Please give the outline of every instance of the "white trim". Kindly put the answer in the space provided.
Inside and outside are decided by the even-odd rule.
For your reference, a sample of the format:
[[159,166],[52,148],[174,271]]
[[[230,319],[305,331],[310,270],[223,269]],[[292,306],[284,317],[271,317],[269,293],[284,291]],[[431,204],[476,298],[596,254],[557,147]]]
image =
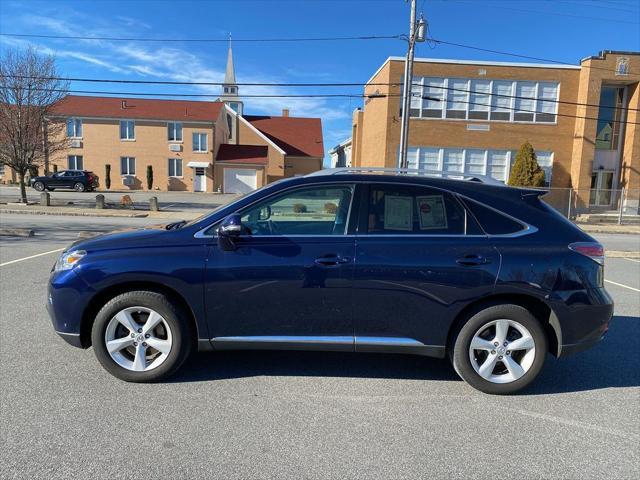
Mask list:
[[[493,66],[521,67],[528,68],[542,68],[565,69],[580,70],[582,66],[567,64],[552,64],[538,63],[516,62],[486,61],[468,60],[450,59],[428,58],[415,58],[413,63],[436,63],[453,64],[470,65]],[[404,61],[406,57],[392,56],[387,59],[387,61]]]
[[225,104],[225,108],[230,112],[237,117],[248,126],[251,130],[268,143],[272,146],[280,153],[284,155],[287,155],[285,151],[267,137],[241,115],[240,115],[232,109]]
[[187,167],[194,168],[207,168],[211,166],[212,164],[209,162],[205,162],[191,161],[187,163]]
[[183,120],[161,119],[130,117],[114,117],[86,116],[78,117],[74,115],[69,115],[60,114],[56,115],[51,115],[46,118],[80,118],[83,120],[107,120],[111,121],[130,120],[144,122],[161,123],[178,122],[183,124],[188,123],[208,125],[215,125],[216,120],[209,121],[199,120]]

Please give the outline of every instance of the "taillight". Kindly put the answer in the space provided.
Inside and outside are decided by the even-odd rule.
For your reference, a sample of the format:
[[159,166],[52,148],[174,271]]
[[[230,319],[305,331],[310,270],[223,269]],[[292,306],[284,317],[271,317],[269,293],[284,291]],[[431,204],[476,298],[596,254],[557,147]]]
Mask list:
[[604,265],[604,261],[605,255],[604,249],[602,245],[596,242],[575,242],[568,246],[571,250],[581,254],[590,258],[595,261],[601,265]]
[[91,182],[93,181],[93,176],[89,175],[88,176],[88,181]]

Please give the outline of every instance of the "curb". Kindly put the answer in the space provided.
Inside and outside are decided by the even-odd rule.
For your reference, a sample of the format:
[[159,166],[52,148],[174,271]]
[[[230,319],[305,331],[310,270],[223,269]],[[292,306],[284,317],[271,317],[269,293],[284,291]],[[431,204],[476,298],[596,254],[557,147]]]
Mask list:
[[53,211],[33,210],[26,208],[24,209],[0,209],[0,213],[7,214],[22,214],[45,215],[68,216],[106,217],[115,218],[115,217],[134,218],[145,218],[150,214],[141,212],[137,213],[122,212],[114,213],[98,213],[100,212],[95,210],[79,211]]
[[640,259],[640,251],[606,251],[605,249],[605,258],[625,258]]
[[600,233],[623,234],[640,234],[640,226],[636,225],[605,225],[587,224],[583,224],[577,223],[575,225],[585,232],[590,233]]
[[32,229],[24,228],[0,228],[0,236],[8,236],[27,237],[31,237],[34,235],[34,231]]

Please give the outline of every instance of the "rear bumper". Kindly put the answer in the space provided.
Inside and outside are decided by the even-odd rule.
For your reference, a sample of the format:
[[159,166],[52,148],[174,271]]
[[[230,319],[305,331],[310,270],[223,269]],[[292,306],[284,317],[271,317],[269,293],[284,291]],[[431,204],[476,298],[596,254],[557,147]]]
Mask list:
[[557,356],[564,357],[591,348],[601,341],[607,333],[614,310],[614,302],[604,288],[598,288],[587,292],[582,290],[579,296],[571,295],[579,300],[574,303],[570,301],[554,306],[553,310],[557,317],[561,333],[558,349]]

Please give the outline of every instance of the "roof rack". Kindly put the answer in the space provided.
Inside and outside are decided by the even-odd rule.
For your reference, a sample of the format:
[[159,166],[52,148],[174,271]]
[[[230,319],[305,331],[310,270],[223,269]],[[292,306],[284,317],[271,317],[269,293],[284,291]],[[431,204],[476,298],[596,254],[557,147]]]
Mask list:
[[341,168],[333,168],[321,170],[305,175],[309,177],[318,176],[326,176],[344,174],[372,173],[402,175],[415,175],[458,180],[473,181],[486,184],[500,186],[504,186],[505,184],[489,176],[472,174],[468,173],[421,169],[403,168],[361,167],[343,167]]

